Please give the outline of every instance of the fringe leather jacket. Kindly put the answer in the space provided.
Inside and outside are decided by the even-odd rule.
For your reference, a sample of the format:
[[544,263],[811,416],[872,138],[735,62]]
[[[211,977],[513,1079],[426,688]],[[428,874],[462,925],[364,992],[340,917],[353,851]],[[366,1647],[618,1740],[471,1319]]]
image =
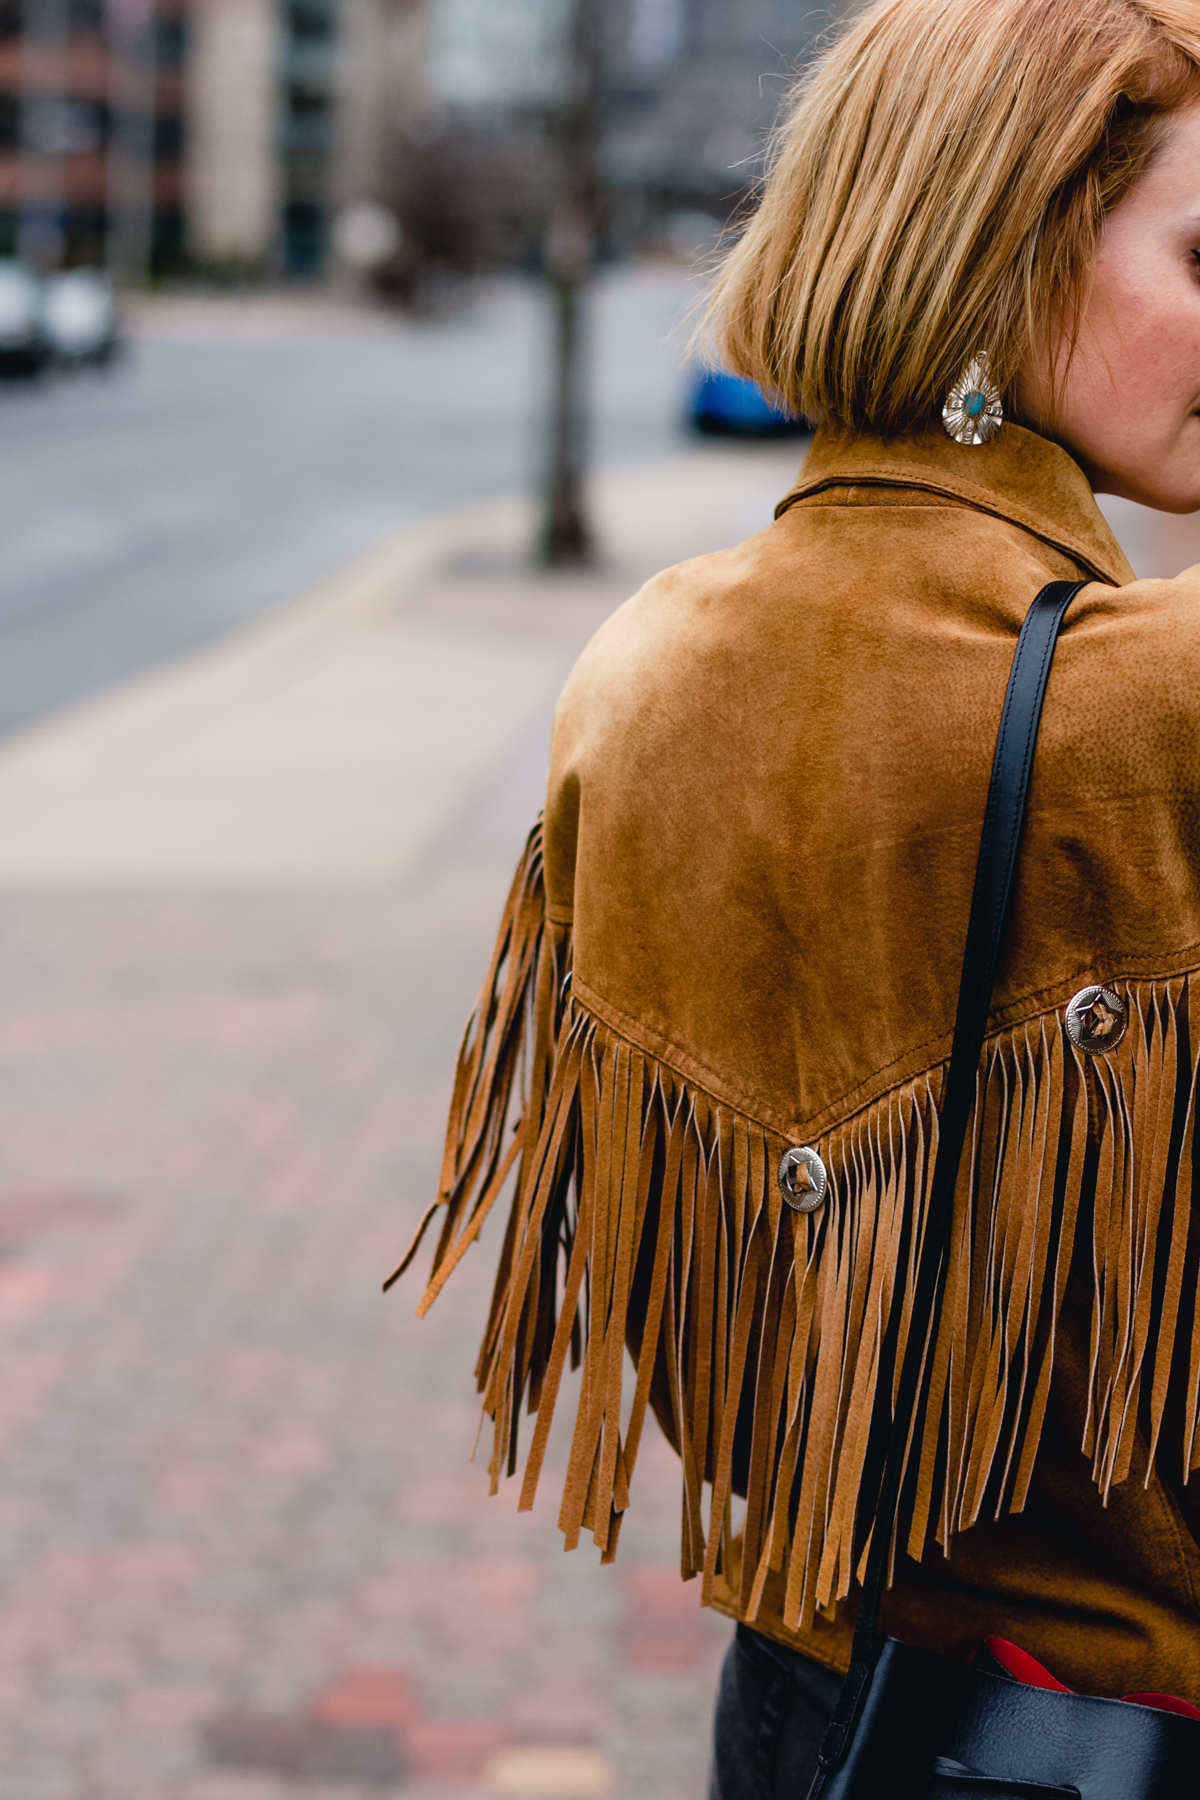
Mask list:
[[[989,447],[961,448],[939,431],[888,442],[822,428],[773,525],[738,548],[666,570],[610,618],[581,657],[558,706],[544,819],[531,835],[457,1069],[427,1307],[503,1192],[513,1193],[477,1378],[495,1428],[492,1480],[517,1467],[519,1413],[534,1412],[521,1504],[530,1505],[565,1365],[582,1367],[561,1524],[569,1547],[586,1527],[613,1557],[649,1407],[682,1458],[684,1576],[701,1575],[703,1600],[836,1668],[846,1667],[863,1539],[861,1495],[885,1434],[921,1238],[971,887],[999,710],[1022,614],[1047,580],[1094,578],[1071,605],[1049,684],[1014,901],[959,1185],[955,1249],[908,1471],[906,1521],[885,1623],[894,1634],[967,1658],[987,1631],[1014,1638],[1074,1686],[1102,1694],[1159,1688],[1200,1698],[1200,1206],[1193,1204],[1200,951],[1200,567],[1174,580],[1135,581],[1076,464],[1054,444],[1008,423]],[[776,1174],[788,1146],[812,1147],[829,1176],[822,1205],[805,1214],[786,1204]],[[1070,1000],[1093,983],[1107,990],[1105,1024],[1082,1050],[1066,1028]]]

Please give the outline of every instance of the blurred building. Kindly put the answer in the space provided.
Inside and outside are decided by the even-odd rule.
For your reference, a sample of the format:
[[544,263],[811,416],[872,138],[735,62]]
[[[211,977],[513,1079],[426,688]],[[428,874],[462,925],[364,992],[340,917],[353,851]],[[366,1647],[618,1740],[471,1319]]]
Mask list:
[[179,258],[183,239],[184,52],[187,0],[7,0],[0,0],[0,254],[20,253],[43,267],[66,262],[106,263],[121,272]]
[[194,260],[202,265],[316,275],[329,261],[332,221],[346,208],[379,201],[388,178],[388,147],[423,84],[426,0],[188,0],[191,34],[187,81],[189,125],[188,178],[189,242]]
[[[394,208],[404,227],[404,247],[387,263],[384,280],[402,291],[430,273],[538,261],[557,175],[552,122],[564,88],[570,24],[577,0],[190,0],[188,200],[189,243],[199,263],[313,274],[331,266],[335,220],[365,203]],[[699,211],[724,221],[761,171],[761,148],[795,67],[844,9],[845,0],[591,0],[602,8],[606,42],[606,93],[598,158],[606,193],[604,248],[618,254],[661,239],[673,214]]]
[[[232,274],[318,275],[336,264],[335,245],[362,268],[374,261],[398,292],[434,271],[530,263],[539,259],[558,174],[554,119],[569,81],[570,26],[577,4],[596,6],[603,26],[605,76],[595,156],[604,191],[601,249],[618,254],[662,238],[674,214],[726,218],[758,176],[762,143],[796,64],[845,7],[841,0],[559,0],[0,0],[0,254],[18,251],[39,264],[92,261],[130,277],[188,267]],[[404,226],[400,244],[389,208]]]
[[331,221],[339,209],[374,196],[385,181],[386,146],[405,115],[406,95],[422,81],[424,0],[0,0],[0,255],[19,253],[42,267],[79,262],[103,264],[128,277],[194,266],[240,272],[318,273],[327,260]]

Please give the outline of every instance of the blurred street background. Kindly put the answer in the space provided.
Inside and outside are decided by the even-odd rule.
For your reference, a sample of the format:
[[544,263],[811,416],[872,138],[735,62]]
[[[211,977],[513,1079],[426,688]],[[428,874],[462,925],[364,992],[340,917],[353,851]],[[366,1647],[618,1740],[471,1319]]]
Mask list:
[[[471,1375],[497,1239],[493,1231],[418,1325],[419,1269],[385,1300],[378,1292],[433,1193],[453,1060],[512,869],[540,801],[554,696],[588,635],[651,572],[760,530],[795,477],[806,443],[757,396],[702,383],[686,347],[715,237],[748,201],[789,76],[841,10],[776,0],[21,0],[0,6],[0,1800],[694,1799],[705,1791],[709,1717],[728,1627],[678,1578],[678,1468],[657,1438],[644,1446],[617,1567],[562,1550],[554,1524],[563,1447],[552,1448],[533,1518],[517,1517],[514,1491],[489,1501]],[[1107,510],[1141,574],[1169,574],[1200,559],[1198,526],[1115,504]]]
[[[544,393],[545,299],[529,281],[498,275],[448,319],[421,319],[305,292],[141,298],[127,305],[129,338],[119,367],[0,391],[0,512],[5,550],[0,577],[0,729],[8,729],[279,606],[391,535],[487,496],[523,493],[537,464],[537,402]],[[595,295],[593,363],[600,406],[594,446],[600,464],[660,457],[676,448],[684,399],[680,345],[667,342],[695,295],[684,269],[662,264],[605,274]]]

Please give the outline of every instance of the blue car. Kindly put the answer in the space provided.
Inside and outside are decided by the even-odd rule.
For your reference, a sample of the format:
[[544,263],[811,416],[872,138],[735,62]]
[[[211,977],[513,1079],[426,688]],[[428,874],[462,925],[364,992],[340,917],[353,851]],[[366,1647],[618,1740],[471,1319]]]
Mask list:
[[771,437],[800,435],[809,430],[805,422],[779,409],[753,381],[724,372],[707,370],[698,375],[692,394],[689,414],[694,428],[702,434],[747,437]]

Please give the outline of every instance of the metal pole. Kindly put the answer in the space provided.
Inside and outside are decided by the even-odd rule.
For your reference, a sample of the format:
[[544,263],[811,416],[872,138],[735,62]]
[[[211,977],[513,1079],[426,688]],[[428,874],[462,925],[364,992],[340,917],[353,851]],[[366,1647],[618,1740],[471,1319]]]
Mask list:
[[107,161],[107,219],[105,261],[112,276],[127,283],[146,280],[151,275],[153,247],[156,108],[156,0],[108,0],[109,92],[111,122]]
[[69,29],[69,0],[25,0],[21,68],[20,178],[20,222],[18,234],[18,255],[41,268],[50,269],[59,263],[65,240],[66,199],[63,163],[63,112],[66,96],[66,58]]
[[550,566],[586,564],[594,557],[594,540],[587,518],[585,483],[587,447],[587,381],[585,327],[586,296],[593,269],[599,205],[598,152],[602,118],[605,64],[604,0],[573,0],[565,92],[552,135],[561,173],[558,203],[548,237],[546,258],[553,326],[552,395],[540,559]]

